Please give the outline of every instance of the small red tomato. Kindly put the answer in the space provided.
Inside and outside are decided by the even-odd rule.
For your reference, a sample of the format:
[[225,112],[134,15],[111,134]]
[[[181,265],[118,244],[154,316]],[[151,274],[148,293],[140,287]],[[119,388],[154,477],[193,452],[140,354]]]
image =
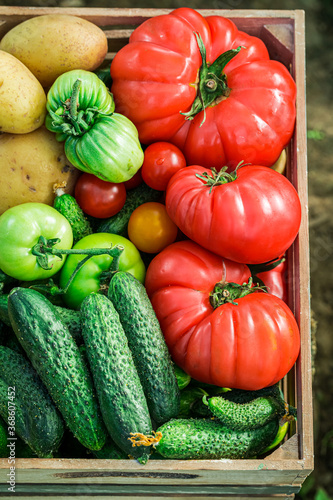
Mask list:
[[134,189],[134,188],[139,186],[143,181],[141,173],[141,167],[132,178],[127,181],[124,182],[124,183],[126,190],[129,190]]
[[166,190],[167,185],[172,175],[182,168],[186,167],[186,160],[181,150],[172,144],[167,142],[156,142],[147,147],[144,153],[144,161],[141,169],[142,171],[142,178],[147,185],[154,189],[162,191]]
[[83,173],[78,180],[75,187],[75,199],[83,211],[87,214],[97,218],[107,218],[112,216],[119,212],[125,203],[126,199],[126,191],[124,183],[113,183],[102,180],[91,174],[87,173]]
[[157,202],[148,202],[141,205],[134,210],[131,215],[128,224],[128,237],[139,250],[148,253],[158,253],[167,246],[175,241],[178,233],[178,229],[168,215],[166,211],[165,205]]

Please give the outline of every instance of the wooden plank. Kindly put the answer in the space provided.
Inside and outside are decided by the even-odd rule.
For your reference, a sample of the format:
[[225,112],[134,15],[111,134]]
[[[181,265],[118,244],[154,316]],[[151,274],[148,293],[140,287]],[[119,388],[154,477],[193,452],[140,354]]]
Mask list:
[[296,184],[299,195],[304,204],[301,226],[297,240],[298,252],[299,252],[298,273],[295,277],[294,288],[299,295],[297,303],[296,317],[299,322],[302,335],[302,346],[300,358],[296,364],[298,401],[299,413],[298,426],[302,438],[300,442],[300,455],[305,461],[308,467],[313,467],[313,420],[312,395],[311,334],[310,284],[309,253],[308,204],[307,206],[308,194],[307,156],[306,115],[305,82],[305,60],[304,11],[297,10],[295,20],[295,77],[297,84],[297,100],[296,104],[297,112],[295,137],[294,146],[297,157]]
[[[290,495],[298,493],[300,486],[284,485],[253,485],[249,484],[245,486],[220,484],[215,486],[210,485],[200,486],[199,487],[190,485],[183,486],[170,484],[164,485],[117,484],[94,484],[81,482],[80,484],[62,484],[58,483],[50,484],[42,484],[36,483],[24,484],[20,482],[16,484],[15,493],[23,495],[35,495],[43,498],[50,494],[63,494],[109,496],[114,497],[131,494],[140,497],[146,497],[152,495],[184,496],[190,499],[194,495],[201,495],[205,494],[208,498],[211,495],[232,496],[246,494],[248,498],[252,495]],[[4,491],[5,485],[2,485],[0,491]]]

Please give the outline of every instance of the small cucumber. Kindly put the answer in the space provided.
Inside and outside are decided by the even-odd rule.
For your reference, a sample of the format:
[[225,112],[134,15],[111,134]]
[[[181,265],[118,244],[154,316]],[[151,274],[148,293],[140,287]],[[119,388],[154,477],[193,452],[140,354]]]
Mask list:
[[106,296],[96,293],[91,293],[84,300],[81,306],[82,322],[82,334],[85,344],[87,357],[93,377],[103,418],[109,433],[114,442],[127,454],[135,458],[141,463],[146,463],[149,457],[149,451],[133,447],[130,438],[132,433],[144,433],[151,432],[152,426],[147,403],[128,343],[125,333],[120,322],[119,317],[112,303]]
[[8,299],[9,316],[17,338],[26,352],[32,364],[45,385],[68,426],[78,440],[88,449],[97,450],[102,448],[106,440],[107,433],[100,412],[91,376],[81,356],[79,348],[53,305],[41,294],[35,290],[23,288],[15,288],[10,293]]
[[180,405],[180,393],[177,382],[172,361],[160,326],[144,285],[128,273],[119,271],[114,274],[109,285],[108,295],[119,315],[120,320],[126,334],[147,400],[152,419],[158,424],[165,422],[171,418],[177,417]]
[[278,421],[274,420],[256,430],[248,431],[236,431],[222,425],[218,419],[173,419],[158,428],[154,436],[133,436],[133,440],[137,446],[144,445],[153,444],[159,454],[165,458],[172,459],[186,460],[191,459],[242,459],[254,457],[273,441],[278,431]]
[[271,396],[265,397],[259,397],[251,401],[244,403],[236,403],[232,401],[229,401],[222,396],[217,396],[208,399],[208,407],[214,416],[219,419],[222,424],[228,427],[239,431],[256,429],[264,425],[273,420],[279,419],[286,414],[287,407]]
[[92,228],[89,221],[73,196],[64,192],[60,188],[56,190],[56,195],[53,206],[59,212],[68,220],[72,228],[73,236],[73,245],[85,236],[93,233]]
[[62,439],[64,430],[63,422],[44,385],[28,360],[19,354],[4,346],[0,346],[0,414],[9,426],[13,426],[18,436],[40,457],[51,457],[58,448]]
[[[283,400],[280,389],[278,383],[273,385],[259,390],[254,391],[238,389],[232,389],[224,393],[223,394],[223,398],[227,399],[236,403],[246,403],[254,400],[259,397],[265,397],[270,396],[276,399],[281,402],[283,402]],[[216,395],[215,393],[211,395]]]
[[142,183],[137,187],[128,191],[125,203],[122,209],[115,215],[105,220],[97,227],[96,232],[104,232],[121,235],[121,236],[128,237],[127,228],[129,219],[133,211],[139,206],[144,203],[152,201],[157,201],[162,197],[162,192],[154,190],[144,183]]

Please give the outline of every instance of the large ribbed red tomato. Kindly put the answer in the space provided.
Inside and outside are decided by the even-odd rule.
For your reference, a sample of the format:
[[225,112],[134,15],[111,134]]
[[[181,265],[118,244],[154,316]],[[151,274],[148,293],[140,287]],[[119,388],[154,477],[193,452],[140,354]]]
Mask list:
[[150,18],[137,27],[131,35],[128,44],[118,51],[111,65],[112,89],[117,111],[128,117],[137,127],[141,143],[146,144],[159,141],[172,142],[183,151],[188,165],[195,164],[218,168],[227,165],[233,168],[242,160],[267,166],[273,165],[290,139],[294,130],[296,85],[288,70],[282,63],[270,59],[266,46],[260,39],[238,30],[232,21],[220,16],[209,16],[205,18],[198,12],[189,8],[179,8],[170,13]]
[[166,193],[166,208],[170,217],[187,237],[217,254],[234,261],[250,264],[258,264],[270,261],[285,253],[297,236],[301,220],[301,206],[299,197],[295,188],[287,178],[271,169],[261,166],[250,165],[241,167],[229,174],[222,170],[218,173],[200,166],[190,166],[180,170],[170,179]]
[[273,384],[282,379],[295,363],[300,349],[299,329],[292,312],[282,300],[270,294],[256,291],[249,293],[251,285],[241,287],[242,296],[238,299],[235,294],[240,284],[249,280],[250,272],[246,265],[235,263],[217,256],[190,241],[183,241],[172,244],[157,255],[150,264],[147,270],[145,285],[160,324],[173,360],[194,379],[219,386],[249,390],[256,390]]

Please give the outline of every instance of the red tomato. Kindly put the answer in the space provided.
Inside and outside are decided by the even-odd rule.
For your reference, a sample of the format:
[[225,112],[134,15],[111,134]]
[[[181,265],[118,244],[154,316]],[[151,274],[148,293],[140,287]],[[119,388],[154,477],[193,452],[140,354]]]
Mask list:
[[287,269],[287,264],[285,260],[273,268],[267,271],[257,272],[254,277],[254,283],[258,277],[264,284],[267,288],[267,292],[275,295],[286,302],[288,298],[287,285],[288,278]]
[[142,251],[148,253],[155,253],[159,252],[168,245],[174,242],[178,233],[178,228],[169,217],[163,204],[155,202],[148,202],[141,205],[134,210],[131,215],[128,224],[128,237],[137,248]]
[[227,165],[234,168],[242,160],[266,166],[272,166],[294,133],[296,85],[287,68],[278,61],[270,60],[267,49],[262,40],[238,30],[231,20],[215,15],[204,18],[199,12],[187,7],[148,19],[135,29],[126,45],[118,51],[111,65],[112,89],[117,111],[127,116],[137,127],[141,143],[148,144],[159,141],[172,142],[183,151],[188,165],[198,164],[209,168]]
[[291,311],[283,301],[271,294],[260,292],[254,292],[230,302],[220,304],[212,299],[217,293],[217,284],[224,290],[218,297],[225,296],[225,283],[231,282],[240,284],[247,281],[250,275],[249,268],[244,264],[239,264],[217,256],[190,241],[173,243],[154,257],[147,269],[145,285],[163,332],[165,339],[174,362],[196,380],[224,387],[255,390],[272,385],[282,379],[295,363],[299,352],[300,344],[299,328]]
[[297,192],[289,180],[282,175],[269,168],[251,165],[242,167],[217,182],[215,173],[200,166],[191,166],[176,173],[169,182],[166,194],[166,206],[169,216],[187,237],[208,249],[231,260],[251,264],[257,264],[270,261],[285,253],[297,236],[301,219],[301,206]]
[[144,153],[144,159],[142,167],[142,176],[145,183],[152,188],[158,190],[162,191],[166,190],[167,185],[172,175],[182,168],[186,167],[186,161],[184,156],[180,149],[170,143],[164,142],[156,142],[147,147]]
[[133,189],[141,184],[143,180],[142,178],[141,167],[132,178],[127,181],[124,182],[124,183],[126,190],[130,190]]
[[75,198],[82,210],[87,214],[97,218],[107,218],[112,216],[119,212],[123,206],[126,200],[126,191],[124,183],[113,183],[102,180],[91,174],[87,173],[83,173],[78,180],[75,187]]

